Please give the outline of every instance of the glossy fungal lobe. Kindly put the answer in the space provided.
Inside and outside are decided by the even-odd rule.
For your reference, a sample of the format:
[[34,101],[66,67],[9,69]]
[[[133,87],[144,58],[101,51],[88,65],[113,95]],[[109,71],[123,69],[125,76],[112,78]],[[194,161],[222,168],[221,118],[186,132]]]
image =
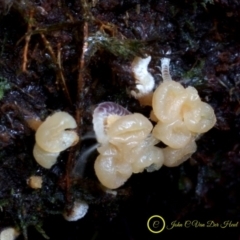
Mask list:
[[68,129],[73,129],[77,127],[75,119],[69,114],[66,112],[57,112],[52,115],[46,118],[46,119],[39,127],[36,133],[36,142],[40,148],[48,152],[55,153],[61,152],[62,151],[68,148],[78,142],[78,136],[76,132]]
[[164,122],[170,122],[181,118],[180,113],[181,115],[181,108],[186,98],[185,91],[184,93],[184,88],[181,84],[174,81],[164,81],[164,82],[160,84],[158,88],[155,91],[153,95],[153,100],[152,105],[155,116],[161,121]]
[[109,129],[107,133],[109,137],[109,142],[113,143],[113,144],[117,145],[121,143],[128,144],[134,146],[145,139],[150,133],[153,127],[151,123],[146,117],[141,114],[137,113],[136,113],[128,115],[124,116],[123,116],[114,122]]
[[59,155],[61,151],[63,151],[71,146],[75,145],[78,142],[79,138],[77,134],[74,130],[77,126],[76,122],[72,116],[66,112],[57,112],[52,115],[46,118],[46,120],[41,124],[37,130],[35,137],[36,138],[36,142],[34,146],[33,153],[34,157],[38,164],[45,168],[50,169],[56,162]]
[[174,149],[170,147],[167,147],[163,149],[163,153],[165,158],[164,165],[168,167],[175,167],[179,165],[191,157],[192,154],[197,150],[197,146],[193,137],[188,144],[184,147],[179,149]]
[[120,153],[117,148],[111,144],[99,148],[99,152],[101,153],[97,158],[94,165],[95,172],[100,182],[106,187],[110,189],[115,189],[123,185],[132,174],[132,168],[130,163],[125,161],[124,160],[121,155],[121,151]]
[[[162,71],[163,81],[154,92],[152,105],[154,114],[161,123],[165,123],[172,124],[176,121],[182,121],[188,130],[193,133],[202,133],[206,132],[212,128],[216,124],[216,119],[214,111],[210,105],[206,103],[201,101],[197,91],[194,87],[189,87],[185,88],[179,83],[172,80],[169,71],[169,62],[171,61],[164,57],[162,60]],[[159,128],[159,126],[156,127]]]
[[[102,185],[110,189],[115,189],[123,185],[132,174],[140,172],[149,167],[152,166],[152,170],[158,169],[162,166],[164,158],[161,149],[153,146],[159,142],[159,141],[150,136],[153,127],[151,122],[146,117],[141,114],[137,113],[132,114],[120,106],[110,103],[103,103],[99,106],[104,108],[98,108],[93,112],[99,117],[98,122],[101,123],[106,123],[103,129],[104,131],[104,141],[100,141],[101,145],[98,149],[99,155],[96,160],[94,165],[95,173]],[[96,121],[92,122],[96,124],[94,129],[98,131]],[[112,108],[112,106],[116,106],[118,108]],[[108,106],[107,111],[107,112],[105,106]],[[105,120],[100,118],[101,115]],[[111,104],[111,109],[108,105]]]
[[15,228],[11,227],[8,227],[4,229],[0,232],[0,240],[13,240],[17,238],[19,234],[19,233]]
[[40,149],[42,148],[37,145],[39,144],[35,144],[33,150],[33,155],[37,163],[41,166],[47,169],[50,169],[57,161],[58,155],[59,157],[60,152],[55,153],[44,151],[46,150]]
[[171,123],[163,123],[159,121],[156,126],[155,126],[153,131],[153,135],[167,145],[173,148],[178,149],[184,147],[188,144],[190,140],[192,135],[190,131],[188,129],[183,122],[177,119],[177,120]]
[[153,130],[153,136],[160,140],[168,146],[163,149],[164,159],[164,165],[171,167],[177,166],[186,160],[196,151],[197,147],[195,141],[200,134],[208,131],[215,125],[216,119],[213,108],[209,104],[202,102],[196,89],[190,86],[185,88],[179,83],[172,80],[169,70],[170,59],[164,57],[161,61],[161,68],[163,81],[154,92],[152,102],[153,111],[151,117],[157,123]]
[[103,102],[98,105],[95,109],[93,113],[93,126],[96,137],[99,143],[107,143],[108,139],[108,137],[106,133],[111,124],[120,117],[131,113],[128,110],[117,104],[112,102]]

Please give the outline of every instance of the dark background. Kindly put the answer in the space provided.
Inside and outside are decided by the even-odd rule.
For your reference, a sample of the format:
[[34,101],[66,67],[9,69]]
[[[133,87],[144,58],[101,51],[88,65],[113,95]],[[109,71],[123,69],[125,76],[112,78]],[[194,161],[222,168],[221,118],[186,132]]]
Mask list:
[[[240,65],[240,40],[239,29],[240,5],[238,1],[175,0],[129,0],[67,1],[54,0],[48,1],[0,1],[0,90],[4,92],[0,104],[0,205],[3,210],[0,214],[0,229],[9,226],[16,226],[29,239],[43,239],[43,229],[51,239],[135,239],[170,239],[181,235],[188,239],[198,236],[207,238],[211,232],[215,238],[224,236],[235,240],[239,239],[239,228],[177,228],[154,234],[147,229],[147,220],[154,215],[161,215],[168,225],[173,221],[197,220],[204,223],[210,220],[220,224],[228,220],[234,223],[240,220]],[[134,56],[152,55],[152,59],[149,69],[158,84],[161,80],[159,73],[160,59],[170,50],[171,63],[170,70],[174,80],[179,81],[185,86],[196,86],[203,101],[207,102],[214,108],[217,119],[216,126],[197,141],[198,150],[188,161],[176,168],[162,167],[158,172],[135,174],[117,192],[116,197],[103,191],[93,171],[93,164],[98,152],[94,151],[88,156],[83,154],[97,141],[84,139],[76,146],[61,154],[56,165],[49,170],[43,169],[35,163],[32,154],[34,142],[34,131],[27,125],[26,120],[37,116],[43,120],[54,111],[61,110],[67,111],[75,117],[79,127],[78,132],[81,137],[92,131],[92,111],[98,102],[113,101],[125,107],[132,112],[139,112],[148,116],[150,109],[142,106],[128,94],[135,84],[131,72],[131,62]],[[76,222],[66,222],[61,215],[64,209],[70,210],[74,199],[83,199],[89,203],[89,211],[84,218]],[[43,187],[39,190],[31,190],[25,182],[30,175],[41,175],[43,179]],[[27,50],[27,63],[24,69],[24,54]],[[88,44],[84,55],[84,44],[87,40]],[[57,61],[60,53],[61,64]]]

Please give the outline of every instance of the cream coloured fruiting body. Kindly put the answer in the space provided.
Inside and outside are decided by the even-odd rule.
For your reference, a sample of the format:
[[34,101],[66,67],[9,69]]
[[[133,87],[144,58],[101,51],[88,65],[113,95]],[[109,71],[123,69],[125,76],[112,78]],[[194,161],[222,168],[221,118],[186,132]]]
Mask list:
[[0,233],[0,240],[12,240],[16,239],[19,235],[19,232],[15,229],[17,228],[10,227],[6,227],[8,228],[4,228]]
[[192,154],[197,150],[197,146],[193,137],[188,144],[184,147],[182,148],[176,149],[169,147],[169,146],[163,149],[163,154],[165,158],[164,165],[168,167],[174,167],[179,165],[191,157]]
[[215,125],[216,121],[216,117],[213,109],[210,105],[206,103],[201,101],[191,105],[188,109],[184,111],[183,115],[183,119],[187,127],[191,132],[196,133],[204,133],[208,131]]
[[134,156],[135,159],[132,164],[132,169],[133,173],[139,173],[144,171],[145,168],[148,172],[151,172],[160,169],[162,166],[164,161],[164,157],[162,149],[155,146],[159,141],[150,135],[146,138],[134,148],[129,152],[129,155]]
[[158,87],[155,91],[153,95],[153,111],[158,120],[164,123],[171,123],[177,120],[183,121],[187,128],[191,131],[197,133],[202,133],[207,131],[213,127],[216,122],[216,118],[214,112],[212,108],[208,103],[202,102],[200,98],[196,89],[190,86],[185,89],[180,83],[173,81],[169,72],[169,67],[170,59],[166,58],[162,58],[161,63],[163,81]]
[[101,183],[106,187],[110,189],[115,189],[123,185],[126,181],[132,174],[132,168],[130,163],[124,159],[121,153],[114,145],[110,144],[108,144],[108,145],[100,147],[98,150],[100,153],[95,162],[94,167],[96,175]]
[[77,127],[76,121],[75,120],[71,115],[66,112],[57,112],[52,115],[46,118],[46,119],[39,127],[35,135],[36,141],[39,147],[46,151],[54,153],[60,152],[65,150],[71,146],[75,144],[74,143],[78,141],[78,136],[76,132],[68,129],[73,129]]
[[145,139],[150,133],[153,127],[151,123],[146,117],[141,114],[137,113],[136,113],[128,115],[124,116],[123,116],[115,121],[108,130],[107,133],[109,140],[109,142],[117,146],[120,144],[126,144],[129,146],[135,146]]
[[116,120],[122,116],[130,114],[128,110],[117,104],[112,102],[103,102],[98,105],[95,109],[93,113],[93,128],[96,135],[97,141],[102,144],[107,143],[108,141],[108,137],[106,133],[111,124]]
[[[199,136],[213,127],[216,122],[216,118],[213,109],[209,104],[202,102],[196,89],[190,86],[185,88],[179,83],[172,80],[169,69],[170,59],[164,57],[161,61],[161,68],[163,81],[157,88],[153,94],[154,81],[148,81],[152,83],[147,85],[148,79],[152,80],[152,77],[147,68],[151,58],[142,59],[136,56],[132,64],[133,73],[136,80],[136,88],[138,92],[132,91],[132,95],[138,99],[141,105],[143,97],[147,97],[148,101],[151,100],[150,106],[154,109],[151,114],[151,119],[156,123],[154,127],[150,121],[144,116],[138,113],[132,114],[120,106],[110,102],[100,104],[95,110],[93,116],[93,122],[94,128],[98,141],[101,145],[98,149],[99,155],[96,160],[94,166],[95,172],[100,182],[106,187],[111,189],[115,189],[123,185],[132,174],[141,172],[145,169],[150,172],[157,170],[163,165],[170,167],[175,167],[187,160],[197,149],[196,141]],[[164,148],[160,148],[155,146],[161,141],[167,146]]]
[[186,98],[185,91],[184,93],[184,88],[181,84],[174,81],[163,81],[155,91],[153,95],[152,105],[154,113],[158,120],[162,122],[171,122],[177,119],[181,119],[181,108]]
[[30,188],[34,189],[38,189],[42,188],[42,186],[43,180],[41,176],[31,175],[33,176],[31,176],[27,179],[27,183]]
[[135,57],[131,65],[132,66],[132,70],[135,81],[136,86],[135,84],[136,91],[132,90],[131,93],[132,96],[139,100],[139,102],[143,105],[151,105],[152,97],[152,92],[154,88],[155,84],[155,80],[151,74],[148,70],[148,66],[151,60],[151,56],[144,58],[139,57]]
[[50,169],[56,162],[59,155],[61,151],[63,151],[71,146],[75,145],[78,142],[79,138],[77,134],[74,130],[77,126],[76,122],[72,116],[66,112],[59,111],[55,113],[47,118],[38,128],[35,135],[36,141],[33,151],[33,155],[38,164],[45,168]]
[[[159,169],[163,163],[163,155],[161,149],[154,147],[159,141],[154,138],[150,135],[153,127],[150,121],[146,117],[141,114],[137,113],[132,114],[127,112],[128,114],[112,118],[115,120],[110,123],[103,133],[107,135],[103,137],[108,141],[99,142],[102,144],[98,149],[99,155],[96,160],[94,166],[95,172],[100,182],[106,187],[110,189],[114,189],[122,186],[133,173],[141,172],[153,164],[155,169]],[[112,115],[115,117],[116,111],[112,110]],[[111,113],[107,117],[108,119],[111,115]],[[103,120],[98,122],[107,122]],[[99,128],[103,128],[100,125]]]
[[55,153],[44,151],[46,150],[41,149],[41,146],[40,148],[36,142],[33,149],[33,155],[37,163],[43,167],[47,169],[49,169],[56,163],[57,159],[60,154],[60,152]]
[[199,135],[211,129],[216,124],[216,119],[213,108],[209,104],[202,102],[196,89],[190,86],[185,88],[179,83],[172,80],[169,70],[170,59],[164,57],[161,61],[161,65],[163,81],[154,92],[152,104],[153,110],[152,116],[157,123],[153,130],[153,136],[165,143],[167,146],[163,151],[165,159],[164,165],[171,167],[172,166],[177,166],[190,157],[197,149],[195,141]]
[[178,119],[176,120],[168,123],[164,123],[160,121],[158,121],[156,126],[154,127],[153,132],[153,136],[158,139],[160,140],[167,145],[173,148],[178,149],[183,147],[187,145],[189,142],[192,136],[191,132],[189,130],[186,126],[183,121],[182,121]]

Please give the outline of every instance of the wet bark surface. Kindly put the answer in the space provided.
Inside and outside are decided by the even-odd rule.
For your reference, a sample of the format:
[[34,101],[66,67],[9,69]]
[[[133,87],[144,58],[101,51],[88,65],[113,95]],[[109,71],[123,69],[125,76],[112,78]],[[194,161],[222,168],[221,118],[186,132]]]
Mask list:
[[[147,220],[154,215],[161,215],[169,226],[172,221],[184,222],[194,220],[204,223],[211,220],[220,225],[226,221],[236,222],[240,220],[240,42],[239,28],[240,6],[239,1],[209,0],[188,1],[170,0],[130,0],[66,1],[53,0],[49,1],[0,1],[0,211],[0,230],[8,226],[16,226],[22,234],[18,239],[44,239],[45,233],[52,239],[161,239],[165,239],[183,234],[190,238],[197,234],[205,236],[212,231],[217,237],[225,234],[231,239],[239,239],[239,227],[213,228],[180,227],[157,234],[151,233],[147,228]],[[138,112],[148,116],[150,108],[141,106],[129,93],[135,86],[131,70],[131,62],[135,56],[153,56],[149,68],[158,85],[161,81],[160,70],[160,59],[170,52],[167,56],[171,59],[170,71],[174,80],[179,81],[185,86],[194,86],[198,91],[203,101],[207,102],[214,108],[217,119],[216,126],[197,141],[198,149],[191,159],[176,168],[162,167],[158,172],[134,174],[117,192],[117,196],[105,193],[94,174],[93,164],[98,152],[86,153],[97,140],[83,138],[92,130],[92,112],[97,103],[108,101],[112,101],[123,106],[132,112]],[[61,154],[57,163],[50,170],[44,169],[35,162],[32,151],[35,141],[35,132],[29,124],[29,119],[45,119],[48,115],[60,110],[69,112],[77,120],[80,143]],[[60,213],[70,210],[75,199],[83,199],[89,203],[89,211],[84,218],[76,222],[66,222]],[[43,176],[43,188],[35,190],[30,188],[26,180],[33,175]]]

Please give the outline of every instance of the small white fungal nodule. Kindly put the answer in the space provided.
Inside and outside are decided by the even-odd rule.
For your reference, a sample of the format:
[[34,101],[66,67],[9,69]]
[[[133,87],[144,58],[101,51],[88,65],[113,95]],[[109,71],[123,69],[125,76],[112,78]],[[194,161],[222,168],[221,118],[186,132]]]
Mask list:
[[12,240],[16,239],[19,235],[19,233],[16,229],[12,227],[10,227],[3,229],[0,233],[0,240]]
[[148,70],[148,66],[151,60],[151,56],[149,56],[146,58],[135,57],[132,63],[132,70],[133,74],[136,84],[136,91],[132,90],[131,93],[132,96],[139,100],[142,105],[151,105],[151,101],[152,93],[153,90],[155,85],[155,81],[153,77],[149,71]]
[[70,212],[71,213],[64,212],[63,214],[63,218],[64,216],[65,220],[70,221],[76,221],[84,217],[86,214],[88,210],[89,206],[85,201],[75,201],[73,207]]

